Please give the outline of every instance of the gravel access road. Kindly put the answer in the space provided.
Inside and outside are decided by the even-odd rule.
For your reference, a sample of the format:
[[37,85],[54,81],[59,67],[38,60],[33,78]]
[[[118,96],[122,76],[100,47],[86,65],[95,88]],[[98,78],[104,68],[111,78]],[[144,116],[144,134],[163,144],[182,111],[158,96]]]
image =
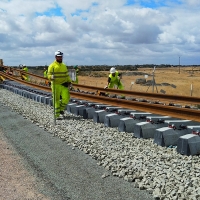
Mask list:
[[[4,178],[1,177],[3,172],[0,168],[0,175],[1,187],[4,183],[4,189],[9,189],[9,176],[12,176],[12,183],[10,182],[11,186],[16,183],[13,179],[17,178],[17,185],[24,180],[14,176],[20,167],[22,170],[27,171],[27,175],[32,177],[32,184],[39,195],[28,196],[28,192],[32,191],[32,187],[21,188],[27,195],[24,194],[23,198],[17,196],[17,190],[10,190],[9,193],[13,193],[12,198],[4,196],[4,200],[21,199],[19,200],[28,199],[77,200],[150,200],[154,198],[146,191],[142,191],[137,188],[134,188],[133,182],[128,182],[119,178],[108,174],[110,173],[101,166],[97,165],[97,161],[93,159],[88,155],[78,149],[71,146],[61,139],[44,130],[18,114],[14,112],[8,107],[0,103],[0,130],[2,137],[0,137],[0,141],[7,142],[7,146],[12,145],[14,153],[4,155],[8,160],[10,156],[15,157],[20,156],[21,165],[14,171],[4,174]],[[8,168],[9,162],[3,162],[0,166],[3,168]],[[0,190],[0,200],[3,196],[1,193],[3,190]],[[105,178],[101,177],[106,174]],[[27,183],[20,183],[25,185]],[[1,153],[0,156],[4,156]],[[6,146],[4,148],[5,151]]]

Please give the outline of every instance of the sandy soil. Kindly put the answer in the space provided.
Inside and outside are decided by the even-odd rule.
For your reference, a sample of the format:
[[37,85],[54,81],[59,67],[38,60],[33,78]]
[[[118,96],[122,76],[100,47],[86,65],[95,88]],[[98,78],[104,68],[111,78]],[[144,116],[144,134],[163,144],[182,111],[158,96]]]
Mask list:
[[22,162],[22,158],[18,155],[17,154],[11,145],[7,142],[6,137],[5,139],[1,130],[0,131],[0,184],[0,199],[3,200],[25,200],[29,199],[34,200],[48,200],[48,198],[38,192],[35,187],[36,182],[35,181],[34,177],[29,174],[25,169],[23,166]]
[[[176,88],[174,88],[170,86],[160,86],[154,87],[154,92],[156,92],[160,93],[160,90],[164,90],[167,94],[178,95],[193,96],[200,97],[200,67],[192,68],[193,67],[189,67],[185,68],[181,68],[179,74],[179,69],[177,68],[157,68],[154,73],[155,77],[155,81],[157,84],[166,83],[172,84],[176,86]],[[144,78],[144,74],[143,76],[123,76],[122,81],[123,84],[126,90],[138,91],[145,92],[153,92],[153,90],[152,86],[143,86],[139,84],[135,84],[136,79],[140,78]],[[93,86],[104,87],[107,83],[107,78],[106,76],[102,77],[94,77],[91,73],[91,76],[79,76],[79,84],[91,85]],[[146,73],[150,75],[152,74],[153,70],[149,68],[139,68],[138,71]],[[152,76],[147,76],[149,77],[145,80],[152,80]]]
[[[176,88],[169,86],[158,86],[154,87],[154,91],[152,86],[144,86],[139,84],[135,84],[136,80],[140,78],[145,78],[144,75],[131,76],[127,76],[123,75],[122,80],[121,80],[124,86],[125,90],[139,91],[144,92],[155,92],[161,93],[161,89],[165,91],[165,94],[191,96],[200,97],[200,67],[194,67],[180,67],[180,72],[178,67],[164,68],[156,68],[154,75],[156,84],[167,83],[171,85],[172,84],[176,86]],[[107,84],[107,81],[109,73],[108,71],[100,71],[82,72],[80,67],[79,84],[95,86],[104,88]],[[153,68],[138,68],[137,72],[141,72],[145,73],[149,75],[145,80],[152,80]],[[35,82],[44,84],[44,80],[39,80]],[[37,73],[43,77],[42,71]],[[85,77],[84,73],[90,74]],[[125,72],[119,70],[121,73]],[[32,73],[36,73],[34,70]]]

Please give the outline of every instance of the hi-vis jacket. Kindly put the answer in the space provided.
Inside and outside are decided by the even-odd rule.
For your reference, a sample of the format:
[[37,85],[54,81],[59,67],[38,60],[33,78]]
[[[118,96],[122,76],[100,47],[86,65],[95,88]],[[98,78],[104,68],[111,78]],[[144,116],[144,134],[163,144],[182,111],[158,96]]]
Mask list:
[[108,81],[111,85],[113,83],[117,85],[120,83],[119,76],[122,74],[117,71],[115,72],[115,76],[112,76],[112,74],[109,74]]
[[43,73],[44,77],[47,78],[48,69],[47,71],[46,69]]
[[70,82],[71,83],[72,81],[68,73],[68,71],[67,67],[64,63],[60,63],[55,60],[53,63],[52,62],[48,68],[48,75],[47,73],[48,79],[52,81],[51,78],[52,75],[54,75],[54,83],[57,84],[62,84],[66,82]]
[[26,66],[22,69],[26,72],[28,72],[28,68]]

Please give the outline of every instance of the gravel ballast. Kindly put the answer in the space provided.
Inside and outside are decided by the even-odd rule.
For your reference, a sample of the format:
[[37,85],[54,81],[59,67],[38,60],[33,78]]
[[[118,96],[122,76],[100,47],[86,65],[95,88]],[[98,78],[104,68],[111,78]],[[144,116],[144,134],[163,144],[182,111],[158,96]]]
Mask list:
[[43,194],[53,200],[69,200],[108,200],[130,200],[134,199],[143,200],[152,199],[152,195],[145,191],[141,191],[137,188],[134,188],[134,183],[126,181],[117,177],[112,176],[111,172],[106,170],[103,166],[98,166],[97,161],[74,145],[66,141],[62,136],[58,137],[59,130],[66,134],[67,134],[68,127],[67,122],[73,124],[74,130],[74,138],[78,137],[75,127],[82,118],[75,118],[69,114],[69,119],[64,122],[67,124],[57,125],[56,127],[52,126],[53,122],[52,109],[48,106],[35,102],[14,94],[6,90],[0,89],[0,126],[3,133],[21,156],[24,157],[24,162],[29,171],[36,176],[38,182],[37,186],[40,193]]
[[[175,148],[165,148],[154,144],[152,139],[147,140],[135,138],[130,133],[120,132],[115,128],[105,127],[103,124],[95,123],[91,120],[86,120],[80,117],[67,113],[65,120],[58,121],[56,126],[53,125],[53,111],[52,107],[19,96],[2,89],[0,90],[1,114],[1,127],[5,122],[8,128],[5,128],[6,134],[13,142],[17,148],[29,157],[33,166],[37,166],[38,170],[42,172],[44,177],[48,179],[56,191],[60,191],[61,195],[73,199],[165,199],[196,199],[200,198],[200,188],[199,190],[200,177],[199,166],[200,168],[199,156],[184,156],[177,153]],[[24,132],[16,135],[12,133],[12,128],[19,130],[24,128]],[[3,104],[12,109],[15,113],[10,113]],[[17,120],[17,124],[13,127],[8,125]],[[68,182],[68,178],[74,180]],[[21,140],[25,144],[20,144]]]

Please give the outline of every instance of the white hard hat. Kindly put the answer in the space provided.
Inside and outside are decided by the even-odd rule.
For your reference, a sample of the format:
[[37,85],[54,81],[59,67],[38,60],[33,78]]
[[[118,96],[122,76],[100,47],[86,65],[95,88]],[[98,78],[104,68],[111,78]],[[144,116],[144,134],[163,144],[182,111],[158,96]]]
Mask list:
[[63,53],[59,50],[55,52],[55,56],[63,56]]
[[24,68],[26,65],[27,64],[23,64]]
[[113,66],[110,70],[110,73],[115,73],[116,71],[116,70]]

